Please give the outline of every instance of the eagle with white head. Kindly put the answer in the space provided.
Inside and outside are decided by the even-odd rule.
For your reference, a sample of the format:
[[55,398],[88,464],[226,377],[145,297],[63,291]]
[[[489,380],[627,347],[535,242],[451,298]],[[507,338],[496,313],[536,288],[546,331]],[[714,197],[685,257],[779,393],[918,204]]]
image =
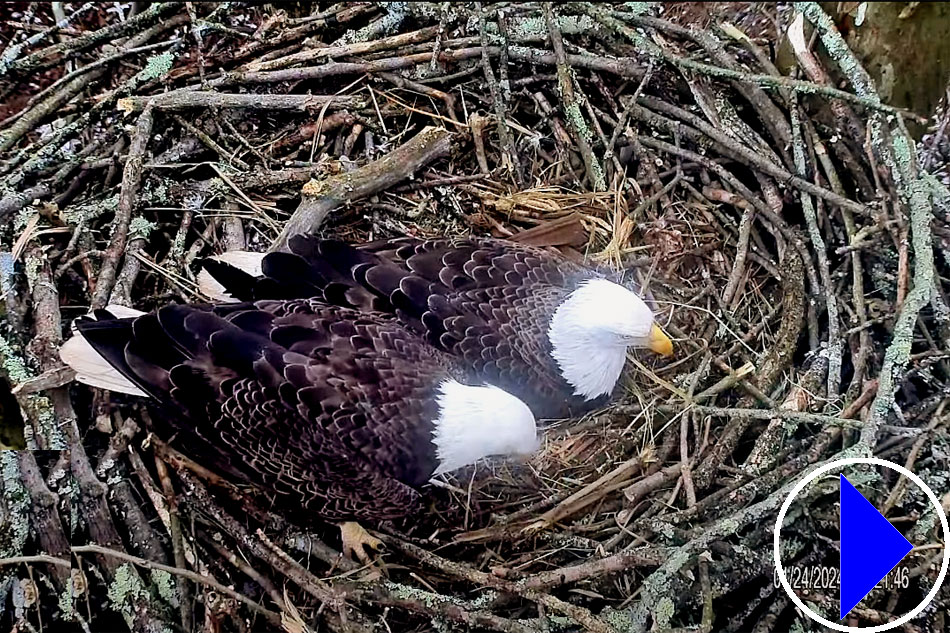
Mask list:
[[604,404],[611,396],[623,370],[628,348],[644,348],[668,357],[674,352],[671,340],[656,323],[654,313],[637,294],[599,273],[552,252],[510,241],[490,238],[427,239],[401,238],[354,246],[338,241],[301,235],[290,238],[289,251],[266,254],[232,253],[205,261],[200,280],[204,289],[219,299],[245,300],[267,298],[318,297],[327,302],[357,309],[394,314],[406,327],[422,335],[433,346],[457,358],[478,377],[521,398],[539,418],[569,417]]
[[75,322],[76,334],[60,349],[61,358],[76,371],[80,383],[147,398],[155,417],[184,437],[183,447],[210,466],[273,495],[282,512],[305,522],[314,517],[343,522],[344,547],[366,560],[363,545],[379,545],[354,521],[394,519],[424,510],[419,488],[436,475],[456,470],[491,455],[532,454],[539,446],[535,418],[524,402],[497,387],[470,381],[467,369],[454,357],[436,349],[387,315],[363,313],[310,298],[221,305],[169,305],[149,314],[115,306]]

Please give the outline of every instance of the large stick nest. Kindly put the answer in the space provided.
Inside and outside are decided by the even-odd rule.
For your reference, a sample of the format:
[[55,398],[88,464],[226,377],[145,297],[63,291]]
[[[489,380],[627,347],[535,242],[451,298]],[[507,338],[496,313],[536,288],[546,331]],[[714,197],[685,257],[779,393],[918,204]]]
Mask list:
[[[947,117],[938,111],[922,144],[913,146],[904,122],[919,119],[881,103],[870,80],[816,4],[735,12],[732,21],[695,22],[695,11],[596,5],[342,4],[143,3],[53,5],[6,13],[0,80],[4,101],[0,125],[0,271],[4,301],[0,356],[7,385],[0,410],[3,444],[32,450],[0,453],[0,594],[3,627],[16,630],[253,630],[738,631],[815,630],[775,580],[771,538],[778,509],[802,474],[834,458],[871,455],[907,465],[940,495],[947,490],[947,403],[950,392],[950,324],[946,305],[950,195],[939,179]],[[526,464],[494,461],[451,476],[429,489],[430,513],[375,527],[385,541],[386,580],[339,556],[335,529],[309,533],[286,523],[262,499],[209,473],[134,402],[75,385],[56,354],[73,318],[110,302],[149,310],[172,300],[199,300],[196,259],[234,249],[267,250],[287,224],[354,241],[401,235],[503,235],[623,270],[640,283],[677,345],[673,362],[631,356],[620,399],[583,419],[546,422],[543,450]],[[886,469],[864,473],[862,491],[918,544],[902,565],[901,590],[875,589],[845,623],[867,627],[911,610],[933,586],[942,558],[942,533],[935,509],[923,494]],[[784,520],[782,555],[785,568],[838,565],[836,488],[817,484]],[[948,595],[944,590],[909,630],[944,630]],[[815,611],[837,621],[836,589],[799,591]],[[780,72],[767,52],[786,32],[797,64]],[[397,147],[410,159],[385,161]]]

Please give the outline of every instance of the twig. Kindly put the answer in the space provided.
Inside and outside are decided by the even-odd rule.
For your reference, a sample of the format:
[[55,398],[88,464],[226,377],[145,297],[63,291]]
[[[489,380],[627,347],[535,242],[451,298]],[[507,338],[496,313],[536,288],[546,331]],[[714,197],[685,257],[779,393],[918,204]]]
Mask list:
[[71,568],[72,564],[68,558],[64,559],[49,555],[34,555],[0,558],[0,566],[23,564],[47,564],[59,567]]
[[631,114],[630,104],[635,104],[641,93],[645,89],[653,75],[655,64],[651,61],[644,76],[639,83],[635,91],[625,102],[624,108],[612,132],[605,149],[603,161],[607,164],[613,157],[615,147],[618,139],[625,129],[629,121]]
[[31,451],[16,451],[21,478],[24,488],[29,495],[32,519],[31,524],[44,553],[56,563],[49,560],[43,561],[54,565],[52,576],[59,590],[62,591],[68,587],[70,577],[68,572],[64,572],[62,568],[64,560],[69,567],[69,537],[63,527],[57,508],[58,498],[49,488],[40,473],[35,454]]
[[[478,13],[479,26],[482,48],[482,66],[490,91],[496,115],[496,122],[499,138],[504,148],[505,166],[513,175],[519,186],[523,186],[523,181],[520,162],[507,121],[507,108],[504,97],[491,67],[486,25],[485,12],[481,2],[476,2],[476,9]],[[507,42],[505,42],[502,50],[507,50]]]
[[[114,62],[125,57],[177,44],[177,38],[167,41],[148,45],[129,48],[82,67],[66,75],[32,97],[23,110],[1,122],[0,127],[12,122],[14,124],[0,136],[0,151],[4,151],[14,145],[18,139],[35,127],[42,119],[55,111],[90,84],[105,75],[105,67]],[[48,99],[33,107],[37,103],[49,95]]]
[[270,60],[248,63],[242,70],[255,72],[275,70],[299,64],[325,59],[347,57],[372,53],[399,48],[407,45],[429,41],[439,33],[439,26],[434,26],[407,33],[402,33],[382,38],[331,46],[318,47]]
[[[812,82],[768,75],[755,74],[711,65],[671,55],[655,47],[646,47],[643,39],[632,29],[610,15],[602,8],[577,4],[577,9],[594,17],[610,28],[623,35],[636,45],[648,49],[645,51],[675,65],[711,76],[752,83],[771,88],[784,88],[805,94],[818,94],[857,104],[879,111],[902,116],[903,111],[866,96],[858,95]],[[626,16],[632,20],[649,20],[639,16]]]
[[[818,271],[821,279],[827,312],[828,324],[827,359],[828,363],[827,380],[827,398],[831,401],[837,398],[840,386],[842,346],[837,299],[835,295],[825,243],[820,231],[814,205],[810,197],[802,194],[801,201],[809,236],[818,261]],[[801,177],[807,176],[807,168],[805,163],[804,146],[797,104],[793,103],[791,107],[792,129],[792,145],[795,167]]]
[[453,596],[447,596],[387,581],[358,591],[356,596],[369,604],[387,607],[396,607],[431,617],[441,618],[464,625],[471,630],[484,631],[497,631],[503,633],[531,633],[537,631],[536,627],[495,615],[470,602],[460,600]]
[[19,72],[32,70],[45,64],[41,60],[57,55],[64,55],[59,60],[64,61],[77,53],[109,40],[134,32],[164,17],[168,14],[179,9],[181,5],[177,2],[165,2],[152,4],[148,9],[128,20],[118,22],[105,27],[78,38],[72,38],[65,42],[49,46],[21,59],[12,62],[8,64],[0,64],[0,76],[5,75],[9,70]]
[[598,501],[611,492],[623,487],[635,472],[643,467],[643,460],[639,455],[618,465],[597,479],[566,498],[553,508],[540,516],[526,529],[535,530],[549,526],[562,520]]
[[127,97],[117,101],[117,107],[127,113],[143,111],[150,103],[155,109],[172,112],[193,108],[241,108],[265,110],[284,110],[301,111],[318,110],[328,105],[338,109],[358,108],[363,106],[363,101],[356,97],[341,95],[251,94],[231,94],[227,93],[190,91],[180,92],[175,91],[155,97]]
[[469,123],[475,148],[476,159],[482,175],[486,176],[491,174],[491,170],[488,163],[485,147],[484,136],[484,131],[488,122],[487,118],[477,114],[473,114],[469,119]]
[[595,191],[603,191],[607,189],[605,177],[601,164],[594,154],[590,143],[592,136],[575,97],[572,75],[567,59],[560,30],[557,23],[551,3],[545,2],[543,8],[551,42],[557,61],[557,73],[559,85],[559,92],[567,121],[584,162],[591,188]]
[[96,7],[96,3],[92,2],[87,2],[74,11],[63,20],[58,20],[53,26],[38,33],[28,38],[22,42],[9,46],[0,57],[0,76],[4,75],[11,66],[16,64],[16,60],[22,51],[61,31],[76,19]]
[[75,378],[75,371],[66,366],[47,371],[40,375],[20,383],[11,389],[11,394],[15,396],[26,396],[62,386],[66,384]]
[[532,575],[519,582],[520,586],[527,589],[547,590],[552,588],[585,580],[589,580],[615,573],[641,567],[656,567],[665,562],[668,552],[655,548],[640,548],[621,552],[602,558],[593,558],[582,563],[541,572]]
[[209,587],[242,603],[253,611],[266,617],[271,624],[280,625],[281,621],[279,614],[259,606],[255,601],[207,576],[185,569],[170,566],[144,559],[110,548],[97,545],[72,546],[71,551],[76,554],[89,553],[121,560],[152,570],[160,570],[176,576],[180,576]]
[[[801,331],[805,300],[802,260],[797,252],[789,250],[786,254],[786,268],[782,286],[783,304],[782,319],[772,347],[759,367],[756,379],[756,387],[761,390],[769,390],[773,382],[790,361],[797,348],[798,335]],[[742,435],[748,428],[751,418],[734,417],[732,424],[726,428],[705,459],[699,464],[694,473],[694,481],[698,489],[704,489],[710,485],[716,471],[726,458],[735,449]],[[744,399],[739,406],[748,406],[748,400]]]
[[205,543],[218,553],[222,560],[226,560],[263,588],[274,602],[282,611],[286,610],[287,606],[285,601],[276,587],[267,577],[259,572],[236,554],[214,540],[211,536],[202,538]]
[[112,238],[103,258],[92,304],[93,308],[103,308],[107,303],[115,283],[118,262],[124,253],[129,232],[129,227],[133,210],[136,206],[141,182],[144,158],[154,121],[153,109],[147,106],[140,116],[131,140],[128,158],[125,165]]
[[[237,71],[229,72],[209,81],[208,85],[213,88],[256,83],[271,83],[320,79],[347,74],[359,74],[400,70],[429,62],[432,58],[429,52],[364,62],[329,62],[321,65],[270,71]],[[644,76],[644,68],[637,59],[628,57],[609,58],[590,55],[566,54],[566,61],[572,68],[581,68],[638,79]],[[502,48],[495,46],[484,47],[479,46],[454,50],[442,50],[437,57],[441,63],[450,64],[480,57],[485,53],[492,57],[499,57]],[[542,65],[554,66],[558,63],[553,53],[527,47],[513,47],[508,50],[510,60]],[[192,92],[196,88],[183,88],[166,94]]]
[[[774,145],[781,154],[787,158],[786,148],[790,141],[790,126],[785,117],[765,91],[754,83],[733,79],[731,82],[735,89],[751,103],[768,129],[774,141]],[[651,16],[629,16],[632,23],[671,33],[692,40],[705,49],[712,59],[723,68],[735,71],[741,71],[741,66],[735,57],[727,52],[721,41],[710,32],[704,29],[689,29],[673,23],[668,20]],[[667,59],[675,59],[671,54]]]
[[260,534],[253,536],[237,521],[214,503],[204,486],[185,470],[178,473],[194,498],[189,500],[193,507],[199,508],[214,518],[234,538],[256,556],[267,562],[303,589],[336,611],[344,609],[345,595],[314,576],[283,552],[275,552],[273,547],[268,548],[260,538]]
[[0,223],[6,222],[9,217],[32,203],[36,200],[42,198],[47,197],[51,194],[51,190],[49,186],[45,184],[38,184],[38,185],[19,191],[12,191],[6,194],[0,201]]
[[792,174],[766,158],[760,153],[736,142],[726,134],[710,125],[695,115],[684,110],[650,97],[640,97],[640,101],[646,105],[673,115],[691,124],[693,128],[679,124],[639,106],[631,105],[633,116],[653,126],[660,127],[673,134],[680,134],[700,142],[706,138],[713,139],[725,154],[749,165],[776,179],[781,183],[789,185],[859,215],[866,216],[871,214],[864,205],[842,197],[834,192],[814,184],[804,177]]
[[492,587],[497,590],[515,594],[538,603],[551,610],[563,614],[588,630],[597,633],[614,633],[614,629],[609,624],[593,615],[589,610],[563,601],[550,594],[531,589],[525,588],[518,583],[504,580],[485,572],[479,571],[466,565],[445,559],[403,540],[382,533],[380,537],[386,544],[396,548],[426,564],[458,578],[480,585]]
[[[728,305],[732,300],[738,288],[740,280],[745,271],[745,264],[748,253],[749,240],[754,212],[754,207],[750,204],[746,203],[739,223],[736,250],[736,255],[731,272],[722,293],[722,303]],[[706,188],[702,193],[706,194]]]
[[[168,507],[168,528],[172,543],[175,566],[179,568],[184,568],[186,561],[184,551],[182,534],[177,501],[175,497],[175,492],[173,487],[164,462],[156,456],[154,461],[156,469]],[[179,595],[179,612],[184,630],[190,630],[193,616],[191,591],[183,576],[178,576],[177,587]],[[278,605],[282,604],[277,600]]]

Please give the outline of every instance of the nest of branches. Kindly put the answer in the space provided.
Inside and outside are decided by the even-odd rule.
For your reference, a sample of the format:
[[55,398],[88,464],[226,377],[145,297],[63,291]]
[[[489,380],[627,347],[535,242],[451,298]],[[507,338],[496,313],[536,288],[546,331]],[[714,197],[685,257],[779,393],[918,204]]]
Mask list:
[[[771,544],[777,511],[803,472],[842,456],[876,456],[909,466],[940,494],[946,490],[950,339],[947,287],[950,195],[939,179],[947,117],[940,114],[924,144],[915,146],[904,124],[912,116],[882,103],[867,75],[817,4],[777,8],[764,29],[760,18],[696,25],[657,10],[592,4],[298,3],[286,6],[171,2],[49,7],[10,18],[0,69],[5,105],[0,130],[0,271],[4,304],[0,360],[12,393],[4,395],[4,423],[23,412],[26,450],[0,452],[0,619],[7,630],[236,630],[738,631],[815,630],[776,581]],[[443,479],[429,489],[430,513],[374,528],[386,544],[383,579],[340,555],[336,530],[308,531],[287,523],[261,499],[207,471],[134,402],[76,385],[56,353],[74,318],[112,302],[149,310],[171,301],[200,300],[195,259],[229,250],[277,248],[296,231],[360,241],[389,236],[498,235],[624,270],[640,284],[678,347],[672,362],[632,356],[616,403],[579,420],[546,422],[543,450],[527,463],[490,462]],[[910,570],[902,593],[875,589],[846,623],[877,625],[913,608],[933,586],[942,558],[940,523],[929,500],[887,470],[870,477],[869,497],[891,517],[917,521],[919,547],[903,562]],[[782,527],[784,565],[837,565],[836,493],[818,485]],[[780,74],[767,52],[775,23],[795,51],[796,69]],[[943,592],[907,630],[944,630],[948,596]],[[836,591],[805,595],[818,612],[836,614]]]

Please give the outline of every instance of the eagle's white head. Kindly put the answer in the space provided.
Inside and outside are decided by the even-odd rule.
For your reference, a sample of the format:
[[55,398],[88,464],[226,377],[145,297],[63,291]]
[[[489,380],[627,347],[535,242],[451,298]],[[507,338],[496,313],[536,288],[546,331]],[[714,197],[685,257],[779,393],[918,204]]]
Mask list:
[[540,446],[535,418],[526,404],[516,397],[501,389],[490,385],[480,386],[465,385],[453,380],[447,380],[440,385],[437,400],[441,413],[435,421],[432,440],[435,446],[439,464],[433,476],[473,464],[482,458],[497,455],[527,455],[537,451]]
[[550,323],[548,334],[552,347],[552,355],[559,365],[563,377],[575,389],[574,393],[589,400],[611,393],[623,369],[628,347],[645,348],[665,356],[672,355],[672,342],[655,322],[653,313],[640,297],[622,286],[605,279],[592,279],[584,282],[557,308]]

